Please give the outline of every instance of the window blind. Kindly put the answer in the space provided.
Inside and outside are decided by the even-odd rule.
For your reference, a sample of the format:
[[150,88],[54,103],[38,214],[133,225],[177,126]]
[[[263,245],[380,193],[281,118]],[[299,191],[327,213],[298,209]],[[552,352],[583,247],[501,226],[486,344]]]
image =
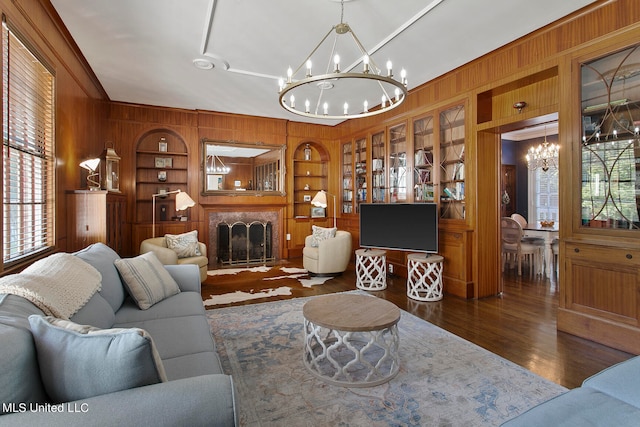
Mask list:
[[54,246],[54,184],[55,150],[54,135],[54,76],[8,26],[3,21],[3,153],[3,262],[5,266],[23,258]]

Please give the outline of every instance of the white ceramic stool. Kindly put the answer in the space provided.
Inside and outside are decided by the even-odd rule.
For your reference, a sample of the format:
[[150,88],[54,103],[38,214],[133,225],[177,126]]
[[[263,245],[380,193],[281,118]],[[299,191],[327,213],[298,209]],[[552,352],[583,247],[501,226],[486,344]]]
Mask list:
[[363,290],[374,291],[386,289],[386,251],[377,249],[358,249],[356,252],[356,274],[357,276],[356,287]]
[[437,301],[442,299],[443,295],[442,268],[443,270],[443,257],[438,255],[427,255],[423,253],[414,253],[408,255],[407,296],[412,299],[420,301]]

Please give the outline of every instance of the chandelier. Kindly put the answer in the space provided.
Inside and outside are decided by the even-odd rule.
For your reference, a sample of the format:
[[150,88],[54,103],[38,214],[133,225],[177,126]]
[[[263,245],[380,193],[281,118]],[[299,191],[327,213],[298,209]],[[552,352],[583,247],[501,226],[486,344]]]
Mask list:
[[[386,73],[380,69],[348,24],[343,22],[344,10],[344,0],[340,3],[342,9],[340,23],[332,27],[320,42],[294,71],[290,66],[287,72],[287,77],[279,79],[279,101],[281,106],[292,113],[310,118],[331,119],[348,119],[366,117],[382,113],[395,108],[403,102],[407,94],[407,84],[406,71],[402,69],[399,80],[394,79],[391,60],[386,62]],[[329,59],[323,74],[313,75],[314,64],[318,64],[314,58],[326,55]],[[353,64],[340,69],[345,62],[338,52],[338,46],[346,54],[353,54]],[[355,46],[339,43],[344,35],[350,35]],[[332,33],[336,33],[332,43],[326,42]],[[361,71],[354,70],[360,65]]]
[[560,148],[558,144],[547,142],[546,127],[545,128],[544,141],[536,147],[533,146],[529,148],[526,158],[529,169],[534,170],[540,168],[545,172],[551,167],[558,168],[557,162],[559,149]]

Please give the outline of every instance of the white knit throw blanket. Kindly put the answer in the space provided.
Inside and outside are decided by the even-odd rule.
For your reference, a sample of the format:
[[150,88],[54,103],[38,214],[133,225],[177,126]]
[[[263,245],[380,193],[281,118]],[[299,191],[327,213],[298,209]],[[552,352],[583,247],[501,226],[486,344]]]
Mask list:
[[13,274],[0,278],[0,294],[11,294],[23,297],[33,303],[47,315],[67,320],[86,304],[89,300],[101,287],[101,276],[100,272],[77,256],[66,253],[57,253],[36,262],[18,274]]

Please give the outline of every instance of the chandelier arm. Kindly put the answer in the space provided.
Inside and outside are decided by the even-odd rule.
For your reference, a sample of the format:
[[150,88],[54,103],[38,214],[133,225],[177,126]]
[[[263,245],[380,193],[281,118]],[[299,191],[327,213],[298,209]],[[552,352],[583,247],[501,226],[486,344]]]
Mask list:
[[306,64],[306,63],[314,54],[334,30],[335,26],[334,25],[327,33],[311,52],[295,70],[292,75],[296,75]]

